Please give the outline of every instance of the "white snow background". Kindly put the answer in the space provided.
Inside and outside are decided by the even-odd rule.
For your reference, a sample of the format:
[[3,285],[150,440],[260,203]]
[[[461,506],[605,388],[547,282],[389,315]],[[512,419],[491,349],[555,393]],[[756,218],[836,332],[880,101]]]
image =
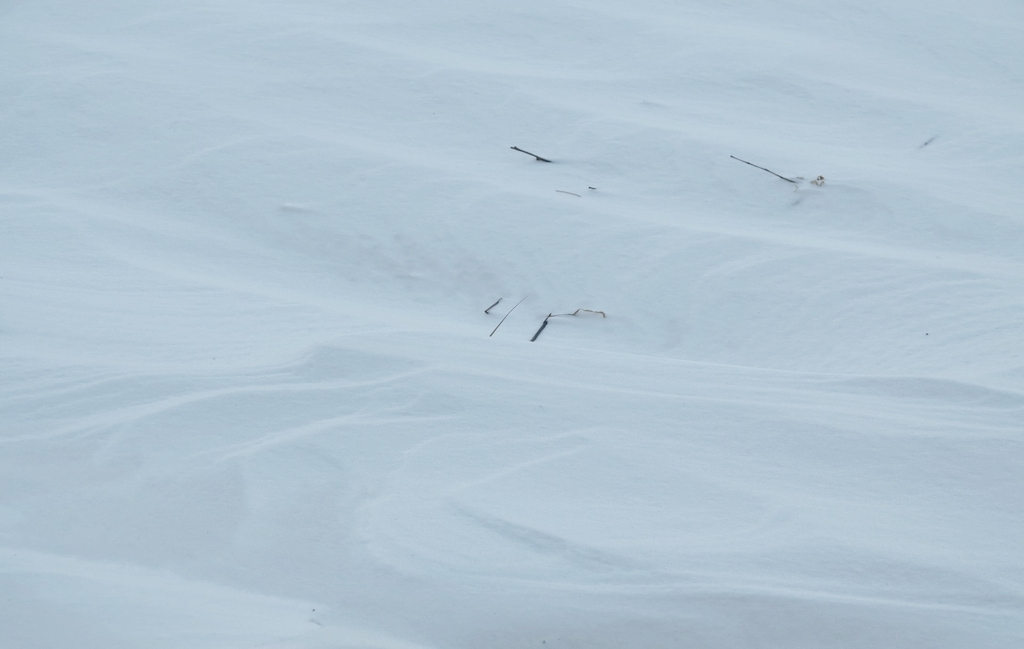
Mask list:
[[[21,648],[1022,647],[1024,639],[1024,5],[1014,0],[903,2],[464,1],[2,0],[0,20],[0,648]],[[529,342],[547,313],[603,311],[553,319],[535,343]],[[793,184],[730,158],[734,155],[800,181]],[[539,163],[512,145],[554,160]]]

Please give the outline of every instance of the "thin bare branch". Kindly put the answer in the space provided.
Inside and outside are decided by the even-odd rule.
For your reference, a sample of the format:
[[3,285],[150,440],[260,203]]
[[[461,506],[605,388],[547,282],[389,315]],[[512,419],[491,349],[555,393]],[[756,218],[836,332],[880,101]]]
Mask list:
[[492,337],[497,330],[505,320],[517,306],[523,302],[526,298],[526,296],[515,305],[509,311],[496,326],[489,336]]
[[797,181],[780,175],[768,169],[754,164],[731,155],[729,156],[734,159],[754,167],[765,171],[779,178],[791,183],[797,184]]

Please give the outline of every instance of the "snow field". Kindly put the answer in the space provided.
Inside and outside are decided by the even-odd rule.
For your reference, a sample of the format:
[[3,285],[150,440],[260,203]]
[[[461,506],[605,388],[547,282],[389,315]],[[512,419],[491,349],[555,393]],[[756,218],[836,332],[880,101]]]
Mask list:
[[[806,3],[364,3],[298,2],[0,3],[0,458],[0,647],[696,647],[1017,647],[1024,636],[1020,505],[1024,397],[1021,191],[1024,10],[1008,3],[862,3],[852,8]],[[535,343],[528,343],[546,315],[582,308],[608,313],[554,318]],[[729,158],[731,154],[800,181],[796,186]],[[514,144],[555,161],[547,165],[508,148]],[[491,337],[486,335],[523,296],[528,297]]]

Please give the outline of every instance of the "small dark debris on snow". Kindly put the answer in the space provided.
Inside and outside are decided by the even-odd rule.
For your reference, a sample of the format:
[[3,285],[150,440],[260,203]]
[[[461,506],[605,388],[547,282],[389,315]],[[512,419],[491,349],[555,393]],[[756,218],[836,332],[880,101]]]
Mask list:
[[538,161],[546,162],[551,164],[552,161],[532,153],[519,148],[516,146],[512,146],[511,149],[521,152],[534,157]]
[[553,315],[549,313],[547,317],[544,320],[540,327],[531,339],[530,342],[535,342],[541,333],[546,327],[548,324],[548,319]]

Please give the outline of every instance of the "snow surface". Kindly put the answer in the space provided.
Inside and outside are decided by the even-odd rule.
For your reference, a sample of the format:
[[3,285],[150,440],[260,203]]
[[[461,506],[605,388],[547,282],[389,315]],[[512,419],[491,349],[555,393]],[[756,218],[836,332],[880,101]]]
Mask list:
[[[0,648],[1004,647],[1024,647],[1024,73],[1024,6],[1019,2],[693,2],[204,0],[3,0],[0,11]],[[552,319],[535,344],[529,341],[547,313],[602,311]],[[731,154],[795,179],[794,185],[730,158]],[[508,148],[513,145],[555,160],[547,165]],[[492,338],[487,334],[525,296]]]

